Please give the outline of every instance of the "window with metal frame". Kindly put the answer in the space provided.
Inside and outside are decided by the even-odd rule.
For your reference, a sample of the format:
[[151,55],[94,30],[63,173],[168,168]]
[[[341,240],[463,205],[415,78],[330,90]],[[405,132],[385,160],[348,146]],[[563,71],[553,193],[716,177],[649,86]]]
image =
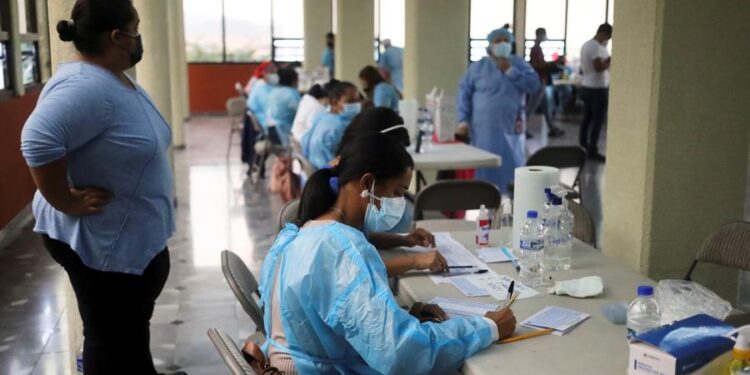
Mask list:
[[31,85],[41,83],[39,51],[39,39],[37,13],[35,0],[18,0],[18,22],[20,33],[20,47],[22,74],[22,81],[24,85]]
[[606,22],[612,23],[613,6],[614,0],[527,0],[525,54],[527,60],[529,59],[530,49],[534,45],[536,28],[543,27],[547,30],[548,40],[541,44],[546,61],[553,61],[558,56],[567,56],[569,64],[576,66],[582,45],[593,37],[599,25]]
[[506,24],[512,25],[514,18],[514,0],[471,0],[470,5],[469,61],[477,61],[487,55],[486,48],[490,45],[486,39],[487,35],[493,30],[501,27]]
[[304,52],[302,0],[226,0],[216,1],[194,0],[184,0],[186,51],[188,62],[258,62],[273,59],[277,61],[303,61]]
[[9,53],[10,38],[9,29],[11,22],[10,17],[9,0],[0,0],[0,91],[10,90],[11,86],[10,58]]

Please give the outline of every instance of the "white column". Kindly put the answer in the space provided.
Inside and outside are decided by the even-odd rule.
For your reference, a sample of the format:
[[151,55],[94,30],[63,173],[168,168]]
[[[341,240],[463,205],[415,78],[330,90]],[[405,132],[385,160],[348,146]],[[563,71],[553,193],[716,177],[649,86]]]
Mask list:
[[525,57],[525,46],[526,12],[526,0],[514,0],[514,18],[513,25],[512,29],[514,34],[516,47],[516,55],[518,56]]
[[325,48],[325,34],[331,31],[332,23],[332,0],[303,0],[304,16],[304,68],[309,71],[321,66],[321,60],[322,54]]
[[189,119],[190,115],[189,89],[188,76],[188,69],[186,55],[184,17],[184,9],[183,7],[184,3],[180,0],[180,4],[177,8],[177,18],[176,22],[178,28],[177,37],[179,45],[178,53],[179,51],[180,73],[181,78],[180,81],[180,86],[182,106],[183,113],[181,117],[185,120]]
[[366,66],[374,64],[374,0],[336,0],[337,4],[337,31],[335,47],[335,77],[359,85],[359,71]]
[[59,64],[63,62],[68,61],[77,53],[72,42],[62,42],[59,38],[56,27],[59,20],[66,20],[70,19],[71,13],[75,0],[49,0],[47,5],[49,36],[50,34],[50,56],[51,70],[53,74],[57,69]]
[[422,104],[427,93],[434,87],[438,87],[455,96],[459,82],[467,67],[469,46],[469,0],[407,0],[405,12],[406,34],[404,57],[404,98],[409,99],[416,99]]
[[179,36],[180,28],[179,24],[181,23],[179,11],[182,7],[182,0],[168,0],[168,33],[169,73],[172,128],[173,136],[173,146],[177,148],[182,148],[185,146],[184,125],[185,120],[183,107],[184,101],[184,96],[181,92],[183,87],[182,81],[184,77],[182,74],[183,70],[181,66],[182,62],[180,48],[182,47]]
[[[744,0],[709,2],[701,0],[632,0],[615,2],[613,44],[607,142],[607,165],[604,202],[603,252],[656,279],[683,277],[703,241],[712,230],[725,223],[743,218],[748,160],[748,131],[745,107],[750,98],[746,85],[748,52],[746,35],[736,31],[750,13],[750,3]],[[693,278],[732,301],[735,297],[736,273],[701,263]],[[695,46],[706,46],[711,53],[695,53]]]

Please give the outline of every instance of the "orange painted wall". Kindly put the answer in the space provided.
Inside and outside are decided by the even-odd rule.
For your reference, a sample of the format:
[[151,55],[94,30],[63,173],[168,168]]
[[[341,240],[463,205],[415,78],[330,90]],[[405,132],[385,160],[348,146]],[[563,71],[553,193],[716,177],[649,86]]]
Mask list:
[[27,91],[23,97],[14,97],[8,100],[0,101],[0,230],[13,218],[32,200],[36,188],[20,151],[20,141],[21,131],[26,120],[34,108],[40,92],[39,87]]
[[191,113],[221,113],[226,111],[225,103],[227,99],[237,95],[234,86],[235,82],[239,82],[244,86],[249,79],[253,71],[258,64],[252,63],[189,63],[188,70],[190,109]]

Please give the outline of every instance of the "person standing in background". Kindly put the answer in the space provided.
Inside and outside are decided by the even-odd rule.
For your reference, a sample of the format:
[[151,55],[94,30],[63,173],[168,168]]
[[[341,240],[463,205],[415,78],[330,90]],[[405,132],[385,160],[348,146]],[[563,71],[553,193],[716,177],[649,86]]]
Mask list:
[[396,87],[399,91],[403,91],[403,48],[392,46],[390,38],[383,40],[384,51],[379,57],[378,64],[382,69],[387,70],[390,77],[390,83]]
[[335,34],[332,32],[328,32],[326,35],[326,48],[322,55],[321,62],[322,66],[328,68],[331,78],[333,78],[335,73],[335,55],[334,51],[335,45]]
[[525,96],[538,90],[540,85],[539,77],[530,65],[522,58],[511,54],[511,43],[512,35],[505,27],[489,32],[487,39],[490,44],[487,50],[489,55],[470,65],[459,85],[457,107],[458,135],[463,136],[470,135],[471,144],[479,148],[502,156],[502,166],[495,168],[482,168],[477,170],[476,178],[494,183],[504,194],[508,194],[508,183],[514,180],[514,168],[525,165],[525,113],[524,106]]
[[598,161],[605,162],[605,157],[599,153],[598,145],[601,129],[606,118],[608,106],[609,71],[611,60],[607,47],[608,43],[612,36],[613,27],[606,23],[599,26],[594,38],[583,44],[581,51],[581,61],[582,81],[581,96],[584,103],[584,115],[580,130],[579,139],[581,146],[587,149],[589,158]]
[[529,95],[529,103],[526,114],[528,119],[536,111],[541,110],[545,120],[549,129],[548,135],[551,137],[563,136],[565,132],[554,124],[551,114],[547,89],[551,85],[550,72],[560,71],[554,62],[546,62],[541,43],[547,40],[546,30],[543,27],[536,30],[536,37],[535,42],[530,51],[530,63],[537,73],[541,83],[540,87],[536,92]]
[[170,258],[166,243],[175,230],[173,180],[168,151],[172,142],[171,128],[143,88],[124,72],[140,62],[144,52],[139,26],[139,15],[130,0],[76,0],[69,20],[58,21],[56,29],[62,41],[72,41],[78,53],[72,61],[62,64],[43,89],[35,109],[26,122],[21,137],[21,150],[37,188],[32,205],[36,220],[34,231],[42,236],[43,243],[54,260],[64,267],[74,290],[83,326],[83,364],[86,375],[156,374],[150,350],[150,322],[157,298],[165,285],[170,271]]

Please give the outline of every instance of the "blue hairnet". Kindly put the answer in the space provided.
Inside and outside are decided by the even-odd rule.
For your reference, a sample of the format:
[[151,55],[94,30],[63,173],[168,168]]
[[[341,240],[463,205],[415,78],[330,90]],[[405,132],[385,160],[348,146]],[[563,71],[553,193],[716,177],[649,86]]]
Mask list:
[[512,43],[514,42],[514,38],[512,33],[511,33],[509,29],[503,28],[499,28],[490,32],[487,36],[488,43],[489,41],[491,44],[493,40],[499,36],[504,36],[507,38],[508,42]]

